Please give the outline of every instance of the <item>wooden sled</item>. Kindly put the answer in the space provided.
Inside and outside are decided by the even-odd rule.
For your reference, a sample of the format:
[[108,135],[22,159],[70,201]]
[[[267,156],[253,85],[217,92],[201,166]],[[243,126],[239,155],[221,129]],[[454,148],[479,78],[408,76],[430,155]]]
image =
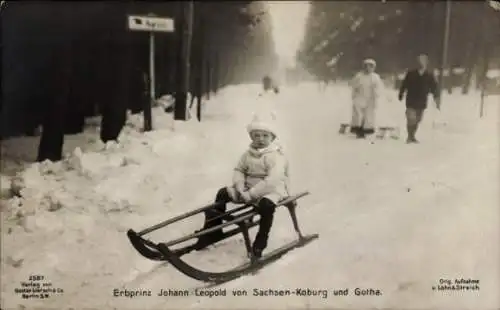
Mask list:
[[[297,195],[289,197],[279,202],[277,207],[283,206],[287,208],[291,217],[294,229],[297,234],[297,239],[259,258],[253,256],[249,234],[249,229],[258,226],[260,219],[255,221],[255,217],[259,217],[256,206],[250,203],[238,206],[215,217],[224,220],[221,225],[201,230],[186,236],[170,241],[156,243],[145,238],[147,234],[179,221],[186,219],[210,209],[216,210],[217,203],[212,204],[183,214],[138,232],[129,229],[127,235],[134,248],[143,256],[151,260],[166,261],[184,274],[199,281],[215,283],[223,283],[255,271],[276,260],[286,253],[296,248],[304,246],[319,237],[319,234],[303,235],[299,227],[296,214],[297,200],[309,194],[308,192],[303,192]],[[234,227],[223,233],[222,237],[213,243],[205,245],[209,246],[240,233],[243,235],[245,245],[249,258],[249,262],[234,269],[222,272],[212,272],[201,270],[190,265],[181,259],[182,256],[199,249],[193,245],[189,245],[173,250],[172,246],[191,240],[196,239],[211,232],[230,226]]]

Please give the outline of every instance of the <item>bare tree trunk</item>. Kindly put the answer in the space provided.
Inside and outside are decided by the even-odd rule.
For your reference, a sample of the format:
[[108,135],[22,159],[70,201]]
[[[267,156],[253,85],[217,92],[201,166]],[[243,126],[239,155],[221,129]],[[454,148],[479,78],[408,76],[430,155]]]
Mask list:
[[206,42],[205,40],[206,36],[205,29],[206,25],[205,21],[202,16],[199,23],[199,35],[198,62],[197,85],[196,89],[197,97],[197,117],[200,122],[202,117],[201,114],[201,109],[204,86],[204,76],[205,76],[204,72],[205,68],[204,65],[206,56],[205,47]]
[[480,79],[481,83],[481,96],[480,113],[480,117],[484,117],[484,98],[486,94],[487,89],[487,73],[489,69],[489,65],[491,58],[490,48],[488,44],[486,44],[484,48],[483,56],[484,54],[483,66]]
[[487,27],[486,18],[489,9],[488,6],[489,4],[486,0],[484,3],[484,12],[482,20],[482,54],[483,62],[482,71],[479,80],[480,80],[481,90],[480,116],[480,117],[484,117],[484,98],[486,94],[487,88],[486,90],[487,84],[487,74],[489,69],[489,65],[491,60],[491,53],[492,45],[489,41],[490,29],[491,28]]
[[[470,44],[468,48],[465,62],[466,62],[464,78],[463,79],[462,94],[468,94],[471,85],[473,73],[474,73],[475,65],[478,59],[476,44]],[[476,43],[478,42],[473,42]]]
[[174,120],[187,120],[187,94],[189,89],[190,73],[190,65],[191,45],[192,35],[193,13],[194,6],[193,1],[188,1],[184,2],[180,2],[181,9],[181,13],[178,19],[178,34],[177,32],[178,40],[177,45],[178,43],[177,84],[175,98]]
[[441,101],[441,97],[442,91],[444,87],[444,71],[448,66],[448,52],[449,34],[449,30],[451,10],[451,0],[446,0],[444,29],[441,61],[439,73],[439,85],[440,89],[439,93],[440,93],[438,106],[440,106],[442,102]]
[[91,55],[88,37],[84,36],[83,37],[75,38],[76,43],[72,49],[73,59],[72,57],[73,68],[71,77],[69,99],[71,106],[67,111],[65,126],[65,134],[78,134],[84,130],[86,106],[91,102],[89,94],[91,90],[88,86],[90,82],[88,78],[90,74],[90,65],[88,55]]
[[217,49],[214,56],[213,69],[213,76],[211,86],[211,91],[212,91],[216,94],[220,88],[221,84],[221,77],[220,72],[221,74],[221,68],[220,53]]
[[211,90],[212,82],[212,72],[213,74],[212,65],[212,54],[210,49],[209,49],[206,54],[204,66],[205,68],[204,73],[205,71],[204,78],[204,84],[203,82],[204,87],[203,91],[206,95],[208,100],[209,99],[211,98],[211,94],[212,88]]
[[101,105],[102,109],[101,134],[100,132],[101,139],[104,143],[117,140],[125,123],[129,97],[129,89],[128,85],[130,77],[131,68],[129,36],[120,32],[116,33],[112,33],[108,43],[104,42],[108,51],[106,52],[107,68],[105,78],[102,85],[106,94]]
[[[58,161],[62,159],[62,154],[64,141],[65,121],[66,112],[69,104],[70,86],[72,70],[72,48],[71,31],[64,31],[70,29],[56,29],[56,33],[61,36],[58,41],[58,48],[57,53],[54,57],[54,65],[51,73],[48,79],[50,90],[46,109],[45,109],[42,123],[43,129],[38,150],[37,161],[51,160],[52,161]],[[56,11],[64,14],[68,14],[68,12],[56,10]]]

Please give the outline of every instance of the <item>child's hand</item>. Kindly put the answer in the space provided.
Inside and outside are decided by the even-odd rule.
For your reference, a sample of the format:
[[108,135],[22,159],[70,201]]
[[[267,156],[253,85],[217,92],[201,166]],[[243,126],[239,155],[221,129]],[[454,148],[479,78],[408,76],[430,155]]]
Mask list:
[[236,184],[235,187],[236,191],[240,194],[244,192],[245,192],[245,186],[242,184]]
[[250,202],[252,199],[251,195],[246,191],[240,193],[241,197],[244,201],[246,203]]
[[239,194],[238,191],[233,188],[229,187],[228,186],[227,192],[228,190],[228,194],[232,201],[236,201],[239,200],[238,197]]

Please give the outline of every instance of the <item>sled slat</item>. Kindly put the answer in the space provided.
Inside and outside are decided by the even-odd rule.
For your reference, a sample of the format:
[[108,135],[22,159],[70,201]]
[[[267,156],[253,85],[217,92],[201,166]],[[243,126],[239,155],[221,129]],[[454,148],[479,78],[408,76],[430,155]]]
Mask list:
[[204,230],[196,233],[191,234],[187,236],[179,238],[169,242],[164,243],[166,247],[167,246],[171,246],[188,240],[196,238],[200,236],[205,235],[209,233],[231,225],[236,224],[251,218],[257,214],[253,211],[252,213],[242,216],[238,217],[233,220]]
[[[208,223],[214,221],[218,219],[223,219],[228,216],[232,215],[232,214],[245,209],[247,208],[251,208],[252,206],[248,204],[244,204],[246,205],[243,205],[220,214],[206,221]],[[241,216],[241,213],[240,215],[237,216]]]
[[307,191],[305,191],[293,196],[291,196],[279,202],[278,205],[279,206],[288,204],[298,199],[308,195],[311,194]]
[[220,203],[214,203],[209,205],[186,213],[170,219],[145,229],[137,233],[137,235],[141,236],[147,234],[151,232],[159,229],[175,222],[177,222],[191,216],[195,215],[204,211],[211,208],[218,206]]

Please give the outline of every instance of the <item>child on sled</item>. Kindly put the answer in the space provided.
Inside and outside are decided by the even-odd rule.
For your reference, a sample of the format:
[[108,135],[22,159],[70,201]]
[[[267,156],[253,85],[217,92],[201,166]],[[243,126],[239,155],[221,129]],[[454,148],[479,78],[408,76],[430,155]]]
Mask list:
[[[222,224],[222,219],[211,219],[226,211],[227,202],[240,203],[248,203],[252,202],[257,206],[260,217],[260,226],[252,246],[253,255],[258,258],[262,256],[262,252],[266,248],[277,202],[289,196],[288,187],[289,178],[288,173],[288,161],[276,141],[277,135],[274,124],[274,116],[270,115],[266,118],[255,116],[251,123],[246,127],[252,141],[248,149],[243,154],[234,170],[232,186],[221,188],[216,195],[215,202],[219,204],[214,209],[210,209],[205,212],[205,229]],[[196,245],[196,249],[201,249],[214,242],[220,240],[223,234],[221,229],[200,237]]]

